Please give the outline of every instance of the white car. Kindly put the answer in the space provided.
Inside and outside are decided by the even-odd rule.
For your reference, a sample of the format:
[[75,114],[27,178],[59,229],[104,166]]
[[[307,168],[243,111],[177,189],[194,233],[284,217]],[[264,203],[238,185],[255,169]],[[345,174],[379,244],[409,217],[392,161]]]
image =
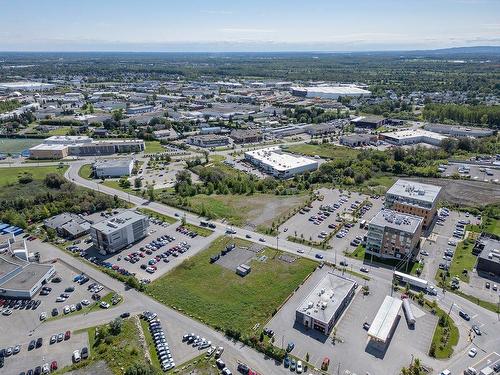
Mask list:
[[81,301],[81,304],[85,306],[89,305],[90,303],[90,301],[86,299],[85,299]]
[[70,307],[70,311],[72,312],[76,311],[76,307],[73,303]]
[[296,367],[296,371],[299,375],[300,374],[303,372],[303,366],[301,361],[299,361],[301,360],[297,361]]
[[100,307],[106,309],[108,309],[110,307],[109,303],[103,301],[100,303]]
[[39,319],[41,320],[39,321],[42,321],[46,319],[47,315],[45,312],[42,312],[40,315]]
[[73,361],[76,363],[80,361],[81,359],[81,358],[79,350],[75,350],[73,353]]
[[473,358],[474,357],[475,357],[477,353],[477,349],[475,348],[471,348],[468,353],[469,357]]
[[66,305],[63,309],[64,314],[67,314],[71,312],[69,311],[71,311],[69,306]]
[[42,368],[42,374],[49,374],[50,372],[50,368],[48,363],[45,363]]
[[57,296],[56,302],[64,302],[66,299],[63,297],[59,296],[58,298]]

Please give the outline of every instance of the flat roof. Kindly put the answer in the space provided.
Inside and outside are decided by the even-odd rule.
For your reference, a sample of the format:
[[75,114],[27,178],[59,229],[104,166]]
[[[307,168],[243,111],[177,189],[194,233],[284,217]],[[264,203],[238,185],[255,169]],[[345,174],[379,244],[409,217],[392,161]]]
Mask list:
[[412,181],[402,179],[398,179],[389,189],[386,194],[391,194],[406,198],[433,203],[437,200],[439,194],[442,188],[438,186]]
[[421,129],[409,129],[400,131],[381,133],[385,138],[386,137],[401,140],[405,139],[422,138],[422,137],[429,138],[437,140],[443,140],[448,138],[448,137],[435,132],[430,131]]
[[485,246],[479,255],[479,259],[480,258],[486,259],[492,262],[500,263],[500,241],[493,239],[494,238],[481,237],[479,241]]
[[283,153],[280,147],[276,146],[267,148],[250,151],[245,152],[245,154],[259,161],[276,170],[281,171],[285,171],[291,169],[307,166],[318,165],[318,162],[314,160],[300,156],[293,155],[291,154]]
[[371,92],[360,88],[355,86],[309,86],[307,87],[291,87],[292,90],[297,91],[305,91],[312,94],[316,93],[325,94],[340,94],[344,95],[355,94],[371,94]]
[[411,233],[415,233],[419,227],[423,220],[423,218],[416,216],[401,213],[388,209],[382,209],[372,218],[369,224],[384,227],[395,229],[406,232]]
[[323,277],[311,292],[297,309],[297,311],[311,317],[328,325],[338,309],[356,283],[352,280],[329,272]]
[[68,148],[68,145],[66,144],[49,144],[43,143],[38,145],[37,145],[30,148],[29,150],[31,151],[35,150],[39,151],[44,150],[48,151],[55,150],[63,150]]
[[22,271],[1,285],[0,286],[3,289],[15,290],[24,291],[28,291],[32,289],[34,285],[40,281],[50,270],[53,266],[49,265],[30,263],[24,267]]
[[131,223],[135,222],[139,220],[142,220],[147,217],[134,211],[129,210],[121,213],[109,219],[104,220],[92,225],[93,228],[105,234],[109,234],[127,226]]
[[368,336],[378,341],[386,342],[388,338],[400,309],[402,304],[401,299],[389,296],[386,296],[375,317],[368,331]]
[[96,161],[93,165],[96,168],[108,168],[125,167],[129,167],[131,162],[132,163],[133,163],[133,159],[101,159]]

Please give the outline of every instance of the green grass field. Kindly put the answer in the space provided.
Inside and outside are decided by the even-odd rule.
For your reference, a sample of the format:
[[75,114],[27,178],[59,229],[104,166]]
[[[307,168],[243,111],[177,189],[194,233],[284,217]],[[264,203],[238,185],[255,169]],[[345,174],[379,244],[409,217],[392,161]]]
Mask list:
[[86,179],[91,180],[92,180],[92,168],[91,164],[86,164],[82,166],[78,172],[79,176]]
[[355,158],[360,151],[350,148],[346,147],[338,146],[331,144],[325,143],[327,144],[312,145],[314,144],[301,144],[293,145],[286,147],[286,150],[293,153],[301,154],[311,156],[317,155],[323,158],[332,159],[332,160],[339,159],[348,159]]
[[145,337],[151,359],[152,365],[156,368],[160,370],[161,366],[157,353],[155,349],[155,343],[149,329],[149,325],[147,321],[141,319],[140,323]]
[[145,141],[145,153],[161,153],[165,151],[165,148],[161,145],[159,141]]
[[[449,272],[452,277],[457,276],[463,281],[469,283],[469,274],[472,270],[476,263],[477,259],[471,252],[474,245],[474,241],[469,240],[465,240],[460,242],[456,248],[450,267]],[[465,268],[469,273],[462,273]]]
[[500,220],[499,220],[492,218],[487,218],[484,227],[484,231],[488,233],[494,234],[498,236],[500,236]]
[[213,232],[213,231],[207,228],[202,227],[188,223],[187,223],[183,225],[185,228],[193,232],[194,232],[203,237],[207,237],[210,236]]
[[[435,330],[433,336],[432,343],[435,347],[435,358],[440,359],[450,358],[453,353],[454,348],[457,344],[459,340],[459,331],[452,318],[448,318],[447,325],[442,326],[438,323]],[[437,308],[437,316],[439,317],[443,316],[446,317],[446,313],[442,309]],[[448,337],[443,344],[443,337]]]
[[16,183],[18,182],[18,176],[19,176],[25,173],[31,173],[34,180],[43,180],[48,173],[56,173],[63,174],[67,168],[67,165],[62,168],[58,166],[32,166],[28,167],[22,167],[4,168],[0,168],[0,186]]
[[225,330],[230,329],[238,331],[244,334],[252,334],[254,325],[259,323],[261,328],[279,306],[294,290],[315,268],[317,263],[308,259],[298,258],[294,263],[287,263],[277,258],[281,252],[267,248],[260,254],[268,257],[264,263],[254,259],[249,262],[252,269],[249,275],[243,278],[239,276],[233,271],[216,264],[209,264],[210,257],[218,253],[227,245],[231,243],[246,247],[250,245],[248,241],[226,237],[219,237],[205,250],[185,261],[167,274],[154,282],[147,287],[147,293],[161,302],[214,327]]

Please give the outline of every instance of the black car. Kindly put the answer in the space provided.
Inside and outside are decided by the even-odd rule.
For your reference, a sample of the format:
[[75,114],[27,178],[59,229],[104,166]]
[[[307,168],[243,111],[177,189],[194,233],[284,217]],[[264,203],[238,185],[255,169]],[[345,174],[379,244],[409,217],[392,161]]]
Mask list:
[[28,347],[28,350],[32,350],[34,349],[36,345],[36,341],[35,340],[31,340]]
[[58,314],[58,310],[57,308],[53,308],[52,311],[52,316],[57,316]]
[[43,340],[42,338],[38,338],[36,341],[36,348],[40,348],[43,344]]
[[131,315],[130,314],[129,312],[125,312],[121,314],[120,317],[123,318],[127,318]]
[[239,363],[237,369],[239,372],[245,375],[247,375],[249,373],[249,369],[247,365],[243,363]]
[[88,349],[87,347],[83,347],[80,354],[82,359],[87,359],[89,354],[88,353]]
[[470,319],[470,316],[466,313],[465,312],[460,310],[459,312],[459,316],[460,316],[467,321],[471,320]]
[[493,367],[493,370],[496,372],[500,372],[500,362],[496,363]]
[[33,375],[33,371],[34,370],[30,369],[27,371],[27,375]]
[[41,373],[41,366],[37,366],[34,371],[34,375],[40,375]]
[[57,283],[61,282],[62,280],[61,278],[57,276],[58,277],[54,277],[52,280],[52,282]]
[[77,309],[78,311],[82,309],[82,307],[81,303],[77,303],[75,307],[76,307],[76,311]]

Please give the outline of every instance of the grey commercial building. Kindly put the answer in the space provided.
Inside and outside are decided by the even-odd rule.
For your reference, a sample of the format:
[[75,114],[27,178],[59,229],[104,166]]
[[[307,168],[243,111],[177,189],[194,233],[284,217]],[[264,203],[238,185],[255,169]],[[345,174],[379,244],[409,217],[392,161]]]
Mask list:
[[29,299],[33,297],[38,291],[55,273],[55,269],[53,265],[49,265],[34,263],[20,259],[9,251],[0,255],[0,298],[12,298]]
[[318,331],[328,335],[354,296],[357,285],[355,281],[345,277],[331,273],[327,273],[320,281],[302,303],[296,310],[296,322],[301,325]]
[[354,125],[356,128],[371,129],[376,129],[387,123],[387,119],[383,117],[375,116],[361,116],[351,121]]
[[382,209],[378,214],[373,217],[368,226],[366,246],[366,253],[374,255],[381,258],[396,259],[411,259],[415,257],[418,252],[418,248],[422,227],[423,220],[421,217],[404,214],[388,209]]
[[55,229],[59,236],[69,239],[74,239],[89,233],[91,223],[79,216],[73,213],[63,213],[44,220],[44,226],[47,228]]
[[477,272],[480,273],[494,274],[496,276],[500,276],[500,241],[492,236],[490,237],[483,234],[476,242],[473,251],[474,254],[478,255],[476,267]]
[[229,138],[225,136],[213,134],[206,134],[204,135],[192,136],[187,139],[187,143],[196,146],[206,148],[216,147],[220,147],[225,146],[229,144]]
[[105,177],[110,178],[117,177],[130,176],[132,173],[134,165],[134,159],[100,159],[95,162],[92,166],[94,178],[98,178]]
[[377,143],[378,137],[377,135],[367,134],[354,134],[352,135],[341,136],[339,139],[339,143],[346,146],[353,147],[359,147],[371,145],[375,145]]
[[423,129],[433,132],[448,135],[452,137],[473,137],[478,138],[491,136],[495,134],[495,130],[486,128],[473,127],[461,126],[450,125],[438,124],[426,124]]
[[142,215],[134,211],[125,211],[109,219],[102,221],[91,226],[90,231],[91,236],[94,246],[102,253],[114,253],[119,251],[131,244],[138,241],[146,236],[148,231],[149,223],[147,216]]

